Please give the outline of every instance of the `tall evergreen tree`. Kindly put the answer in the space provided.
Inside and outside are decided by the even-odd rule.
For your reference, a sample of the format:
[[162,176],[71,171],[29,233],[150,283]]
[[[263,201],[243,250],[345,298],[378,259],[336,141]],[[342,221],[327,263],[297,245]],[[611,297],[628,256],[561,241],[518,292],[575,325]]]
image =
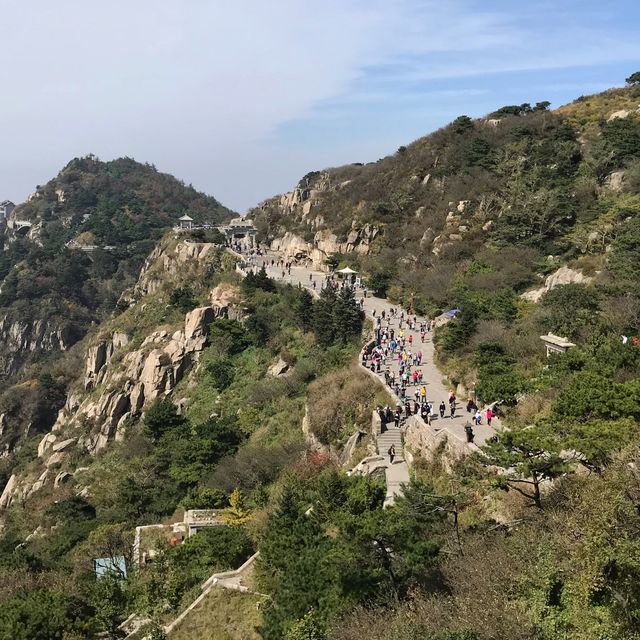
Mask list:
[[270,518],[260,548],[260,578],[261,588],[266,589],[271,596],[269,603],[263,611],[263,622],[260,632],[264,640],[280,640],[293,620],[301,620],[310,610],[319,608],[319,598],[330,590],[332,581],[322,561],[330,549],[330,539],[325,536],[316,519],[306,514],[291,488],[286,487],[277,510]]
[[333,311],[334,339],[337,343],[345,344],[349,342],[360,335],[362,331],[363,321],[363,313],[356,305],[354,293],[350,288],[343,288],[337,296]]
[[313,311],[313,327],[318,343],[322,346],[327,347],[334,343],[335,335],[335,327],[333,309],[336,302],[336,296],[335,292],[331,287],[327,287],[321,292],[319,301],[314,304]]

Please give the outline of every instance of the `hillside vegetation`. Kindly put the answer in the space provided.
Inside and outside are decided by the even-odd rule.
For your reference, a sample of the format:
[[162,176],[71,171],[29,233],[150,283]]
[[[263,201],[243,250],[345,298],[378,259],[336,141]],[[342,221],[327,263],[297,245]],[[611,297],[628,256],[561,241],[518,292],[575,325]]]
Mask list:
[[[459,397],[499,403],[508,429],[475,456],[445,474],[443,461],[418,459],[413,467],[419,489],[409,493],[411,515],[446,513],[448,522],[463,523],[462,550],[436,520],[420,533],[438,549],[437,574],[416,577],[362,597],[362,607],[336,621],[332,601],[344,603],[349,596],[333,596],[341,581],[329,577],[316,598],[289,615],[297,620],[288,636],[341,638],[471,640],[488,638],[638,638],[640,631],[633,539],[639,523],[636,506],[634,461],[640,428],[640,349],[635,339],[640,333],[640,86],[633,86],[583,98],[552,113],[546,104],[506,106],[478,121],[462,115],[448,126],[375,163],[348,166],[307,174],[292,193],[269,200],[253,212],[264,239],[284,248],[295,259],[348,265],[362,272],[371,290],[429,317],[456,306],[459,315],[435,334],[438,357]],[[378,566],[397,578],[411,566],[400,536],[380,544],[393,550],[392,563]],[[540,337],[550,331],[577,344],[565,355],[546,359]],[[325,535],[339,543],[344,522],[326,524]],[[314,580],[331,569],[321,563]],[[503,468],[498,477],[490,469]]]
[[[126,158],[103,162],[92,156],[74,159],[53,179],[37,189],[27,202],[17,207],[11,216],[14,220],[31,222],[32,226],[19,229],[5,228],[2,238],[5,249],[0,256],[0,316],[5,340],[0,352],[0,383],[21,371],[25,365],[68,348],[85,334],[90,324],[103,320],[114,308],[122,291],[135,282],[144,260],[167,229],[175,225],[180,216],[188,213],[196,220],[216,224],[229,217],[232,213],[212,197],[200,193],[169,175],[158,172],[154,167]],[[97,247],[91,254],[81,251],[79,247],[88,245]]]
[[[324,291],[316,301],[304,289],[275,283],[264,270],[241,279],[236,270],[237,255],[212,244],[166,234],[151,252],[135,285],[127,252],[101,286],[106,290],[132,283],[114,306],[83,306],[96,328],[54,363],[40,359],[25,379],[5,392],[4,436],[13,443],[0,465],[5,487],[0,546],[0,640],[35,640],[119,637],[118,624],[132,612],[151,618],[156,634],[194,598],[210,573],[236,567],[258,550],[250,594],[212,592],[170,639],[258,637],[268,640],[634,640],[640,639],[640,486],[638,477],[640,418],[640,216],[640,87],[628,86],[549,112],[548,103],[506,106],[478,121],[463,117],[379,161],[307,174],[292,193],[273,198],[252,211],[264,241],[277,243],[290,259],[348,265],[360,270],[370,290],[429,318],[456,305],[459,313],[435,332],[436,358],[459,399],[498,404],[504,429],[479,450],[469,447],[455,459],[444,445],[430,452],[409,448],[412,481],[390,507],[384,508],[386,487],[378,477],[344,473],[375,448],[366,433],[351,460],[342,460],[345,444],[356,431],[367,431],[372,410],[389,399],[356,364],[365,323],[350,291]],[[223,523],[174,547],[159,534],[153,558],[139,568],[133,561],[132,539],[136,525],[178,521],[189,508],[217,509]],[[54,232],[101,244],[114,237],[101,204],[94,229],[76,212]],[[153,239],[174,217],[160,188],[145,231]],[[96,579],[92,560],[123,555],[129,573]],[[550,331],[575,343],[567,353],[546,358],[540,336]],[[140,252],[143,245],[126,205],[116,226]],[[208,202],[186,189],[183,204],[206,219]],[[55,432],[44,437],[25,424],[52,425],[59,408]],[[126,171],[108,187],[118,192],[130,181]],[[89,158],[79,162],[108,173],[114,168]],[[29,265],[26,258],[9,270],[8,283]],[[133,173],[157,175],[148,166]]]
[[[0,411],[2,417],[1,445],[7,454],[23,441],[50,430],[64,401],[67,388],[78,372],[76,358],[82,357],[82,347],[73,348],[91,328],[108,319],[116,310],[121,294],[135,283],[145,259],[167,230],[176,225],[178,218],[187,212],[196,220],[218,223],[228,218],[232,213],[211,197],[198,192],[169,175],[158,172],[154,167],[126,158],[105,162],[91,156],[72,160],[56,177],[36,190],[29,200],[16,208],[3,232],[4,251],[0,253]],[[13,220],[30,222],[33,226],[15,229]],[[90,252],[80,250],[87,244],[96,248]]]

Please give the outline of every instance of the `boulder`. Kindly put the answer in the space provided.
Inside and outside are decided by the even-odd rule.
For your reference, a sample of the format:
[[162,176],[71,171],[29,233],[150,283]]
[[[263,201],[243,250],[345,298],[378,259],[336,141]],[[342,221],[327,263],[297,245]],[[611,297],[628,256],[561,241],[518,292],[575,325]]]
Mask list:
[[425,230],[420,241],[420,248],[424,248],[427,245],[433,243],[435,235],[433,229],[430,227]]
[[87,352],[86,360],[84,385],[87,390],[93,387],[97,382],[98,376],[101,370],[107,361],[109,348],[110,345],[103,341],[89,348]]
[[614,192],[618,192],[622,190],[625,175],[625,171],[616,171],[608,175],[605,180],[603,186],[607,189]]
[[154,349],[148,355],[145,361],[140,377],[140,381],[144,386],[144,394],[146,403],[152,401],[161,395],[173,389],[175,383],[172,363],[170,357],[163,351],[159,349]]
[[39,458],[42,458],[48,451],[52,446],[57,439],[56,434],[52,433],[48,433],[43,437],[38,446],[38,452],[37,454]]
[[243,310],[237,305],[240,298],[240,292],[238,287],[229,283],[219,283],[210,293],[210,299],[212,308],[213,308],[215,317],[223,317],[238,320],[242,320],[244,316]]
[[52,449],[53,452],[64,451],[68,449],[72,445],[76,442],[76,438],[70,438],[63,441],[53,444]]
[[611,122],[613,120],[618,119],[622,119],[626,118],[630,115],[630,111],[625,109],[621,109],[623,110],[618,110],[614,112],[607,118],[607,122]]
[[46,483],[49,474],[49,470],[45,469],[39,477],[37,481],[30,487],[27,493],[28,496],[40,490]]
[[11,503],[13,499],[14,494],[16,491],[18,484],[17,476],[14,474],[12,474],[9,479],[5,486],[1,496],[0,497],[0,508],[7,508]]
[[70,473],[64,471],[60,471],[62,472],[58,473],[54,481],[54,488],[58,488],[62,484],[69,482],[73,477]]
[[144,387],[142,383],[135,383],[131,389],[129,397],[130,401],[130,410],[133,415],[139,414],[142,410],[144,403],[145,398],[144,393]]
[[126,333],[122,332],[114,332],[112,335],[112,343],[114,350],[120,349],[128,345],[129,341],[129,337]]
[[208,334],[209,326],[213,321],[215,316],[213,307],[209,306],[194,309],[185,316],[185,340],[188,341],[197,338],[205,337]]
[[281,358],[279,358],[277,362],[272,365],[268,370],[268,374],[275,377],[283,376],[288,372],[290,367],[288,363]]
[[556,287],[568,284],[581,283],[587,284],[591,282],[593,278],[586,276],[580,272],[570,268],[564,265],[546,278],[544,286],[521,294],[520,298],[533,302],[538,302],[545,293]]
[[51,467],[56,466],[62,463],[67,456],[66,452],[61,451],[52,454],[47,460],[45,464],[47,468]]

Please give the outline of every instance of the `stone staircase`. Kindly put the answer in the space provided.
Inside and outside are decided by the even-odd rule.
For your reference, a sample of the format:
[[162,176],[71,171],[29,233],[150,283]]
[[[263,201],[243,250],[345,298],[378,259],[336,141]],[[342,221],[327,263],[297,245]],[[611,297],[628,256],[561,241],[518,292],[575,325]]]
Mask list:
[[377,446],[379,455],[384,456],[388,461],[388,450],[392,444],[395,446],[396,456],[394,463],[404,460],[404,455],[401,431],[401,429],[397,428],[390,422],[389,428],[381,434],[377,435]]
[[[396,496],[401,494],[403,485],[409,482],[409,475],[408,468],[404,459],[404,453],[401,430],[397,428],[391,423],[386,431],[377,435],[376,440],[379,454],[383,456],[387,465],[386,470],[386,479],[387,491],[384,505],[389,506],[393,504]],[[388,450],[393,443],[396,454],[393,464],[389,464]]]

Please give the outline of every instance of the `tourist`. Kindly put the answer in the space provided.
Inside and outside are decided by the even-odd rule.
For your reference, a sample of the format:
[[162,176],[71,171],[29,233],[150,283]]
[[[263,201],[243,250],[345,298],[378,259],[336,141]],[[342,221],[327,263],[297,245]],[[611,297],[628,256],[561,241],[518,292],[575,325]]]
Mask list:
[[453,419],[455,415],[456,406],[455,399],[455,397],[451,403],[450,401],[450,418]]
[[395,456],[395,447],[393,443],[389,448],[388,451],[389,458],[390,462],[390,464],[393,464]]
[[475,435],[473,430],[471,424],[467,423],[464,427],[468,443],[473,443]]
[[486,411],[486,415],[487,425],[490,426],[491,426],[491,422],[493,417],[493,412],[491,408],[489,406]]
[[442,418],[444,418],[446,407],[444,400],[443,400],[439,406],[439,411],[441,419]]
[[481,413],[479,409],[477,409],[475,414],[474,416],[475,424],[477,425],[481,425],[482,421],[482,417]]
[[390,423],[395,420],[394,419],[393,413],[390,407],[387,405],[385,408],[385,421],[386,423]]
[[380,419],[383,431],[386,423],[386,419],[384,411],[382,407],[378,406],[376,410]]

